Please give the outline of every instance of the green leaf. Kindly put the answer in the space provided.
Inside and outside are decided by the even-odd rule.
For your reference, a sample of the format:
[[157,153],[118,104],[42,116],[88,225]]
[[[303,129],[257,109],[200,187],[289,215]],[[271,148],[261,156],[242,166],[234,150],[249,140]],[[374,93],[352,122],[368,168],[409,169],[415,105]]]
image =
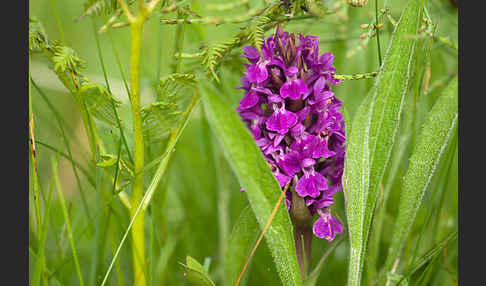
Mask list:
[[[233,228],[228,244],[228,248],[225,257],[225,262],[224,285],[231,286],[235,285],[238,277],[251,251],[253,246],[257,239],[259,234],[259,226],[250,206],[247,206],[241,213]],[[246,280],[242,280],[242,286]]]
[[182,264],[185,269],[184,275],[191,283],[192,284],[198,286],[213,286],[215,285],[202,265],[193,258],[187,255],[186,260],[186,265]]
[[392,240],[385,265],[385,270],[389,272],[399,258],[400,253],[409,234],[424,195],[438,166],[440,160],[444,152],[452,141],[457,130],[458,106],[458,100],[457,95],[458,81],[456,76],[446,88],[429,113],[420,135],[420,139],[411,156],[409,167],[403,181],[397,220],[393,231]]
[[344,187],[351,245],[350,250],[350,261],[348,271],[348,286],[360,285],[365,255],[380,184],[392,150],[399,124],[400,115],[407,90],[414,50],[415,41],[409,37],[417,33],[421,8],[418,0],[410,0],[402,15],[391,38],[390,44],[375,84],[368,95],[358,109],[353,121],[352,130],[348,140],[343,183]]
[[[207,116],[215,133],[220,140],[223,150],[239,181],[241,186],[245,188],[251,206],[262,231],[282,192],[280,187],[263,155],[246,127],[232,107],[227,104],[218,93],[202,81],[202,96]],[[290,218],[284,204],[281,204],[265,236],[269,248],[274,259],[279,276],[284,285],[302,285],[297,260]]]
[[83,81],[80,87],[78,92],[80,96],[84,101],[87,109],[90,114],[100,120],[117,127],[117,119],[113,105],[117,106],[122,103],[117,99],[103,86],[99,84],[92,83],[88,81]]

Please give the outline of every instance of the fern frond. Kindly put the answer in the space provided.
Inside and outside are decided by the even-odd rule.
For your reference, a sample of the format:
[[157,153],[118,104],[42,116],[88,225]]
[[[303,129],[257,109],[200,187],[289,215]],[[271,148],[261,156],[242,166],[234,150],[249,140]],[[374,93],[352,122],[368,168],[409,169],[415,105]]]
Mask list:
[[117,126],[116,116],[115,112],[113,108],[113,103],[115,106],[115,108],[122,103],[117,99],[103,86],[99,84],[92,83],[86,80],[81,83],[78,93],[85,103],[88,111],[92,116],[113,126]]
[[142,120],[144,135],[152,140],[159,140],[169,135],[174,132],[177,127],[182,119],[183,112],[179,110],[178,105],[174,103],[162,102],[157,102],[143,108],[142,109]]
[[197,83],[195,74],[189,74],[175,73],[167,76],[161,79],[160,84],[161,85],[165,84],[166,82],[170,82],[183,84],[192,87]]
[[174,73],[164,77],[160,80],[159,85],[157,89],[158,93],[157,97],[159,101],[167,102],[171,102],[180,104],[183,99],[185,92],[184,92],[188,87],[195,88],[196,78],[194,74],[186,74]]
[[29,17],[29,51],[38,51],[42,49],[43,47],[47,47],[48,45],[48,41],[47,36],[45,33],[44,27],[42,25],[37,19]]
[[158,102],[154,103],[142,108],[142,122],[144,135],[151,140],[159,140],[171,134],[179,126],[184,114],[183,110],[185,103],[196,87],[196,78],[194,74],[184,74],[176,73],[165,76],[161,79],[157,90],[158,94],[157,96]]
[[74,21],[78,21],[87,16],[98,15],[109,15],[119,8],[118,5],[117,0],[86,0],[83,5],[84,6],[83,13]]
[[250,25],[230,40],[212,44],[206,47],[203,52],[203,58],[202,63],[205,68],[207,75],[211,76],[219,82],[219,79],[216,73],[216,69],[221,63],[226,55],[230,53],[234,48],[242,45],[247,40],[253,45],[259,48],[262,45],[264,32],[271,27],[273,15],[278,13],[279,8],[280,10],[280,1],[275,1],[274,3],[261,10],[255,14],[255,18]]
[[54,54],[52,58],[54,65],[54,70],[61,73],[64,72],[71,71],[75,72],[79,70],[84,69],[84,61],[81,60],[73,49],[67,46],[64,46],[60,41],[55,41],[52,46],[52,50]]
[[248,28],[248,32],[247,37],[248,41],[255,47],[260,50],[262,43],[263,45],[264,34],[265,30],[264,29],[265,25],[269,23],[271,20],[269,17],[265,16],[260,16],[253,21]]
[[203,52],[203,56],[202,63],[206,70],[207,76],[211,76],[219,82],[219,79],[216,73],[216,69],[221,62],[222,58],[231,51],[231,49],[239,43],[240,39],[238,38],[233,38],[233,39],[225,41],[213,43],[206,47]]

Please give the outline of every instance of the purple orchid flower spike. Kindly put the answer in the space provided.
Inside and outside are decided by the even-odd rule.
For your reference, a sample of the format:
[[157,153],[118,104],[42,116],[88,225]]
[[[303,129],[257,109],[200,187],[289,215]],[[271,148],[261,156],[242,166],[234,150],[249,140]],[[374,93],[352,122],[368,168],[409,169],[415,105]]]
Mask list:
[[[276,33],[265,39],[260,50],[255,47],[245,46],[241,56],[247,59],[245,76],[241,80],[241,86],[236,87],[244,90],[244,94],[236,110],[246,124],[269,164],[274,175],[282,189],[289,183],[285,202],[292,219],[298,217],[297,209],[307,209],[307,213],[302,216],[310,219],[305,225],[311,235],[331,241],[337,234],[342,232],[342,223],[330,213],[330,209],[334,203],[333,196],[342,190],[342,177],[344,165],[345,143],[344,121],[340,109],[342,103],[336,97],[331,88],[341,82],[333,77],[336,71],[333,65],[334,57],[329,51],[319,55],[318,37],[309,35],[297,35],[283,31],[282,27],[278,24]],[[319,215],[317,222],[312,220],[313,215]],[[292,205],[297,202],[297,207]]]

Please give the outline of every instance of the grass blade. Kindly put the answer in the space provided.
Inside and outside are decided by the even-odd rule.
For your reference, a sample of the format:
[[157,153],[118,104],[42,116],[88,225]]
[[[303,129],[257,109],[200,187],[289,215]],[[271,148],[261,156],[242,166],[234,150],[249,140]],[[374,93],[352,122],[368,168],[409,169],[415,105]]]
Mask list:
[[[444,248],[445,248],[451,243],[457,241],[457,235],[458,235],[457,231],[454,231],[454,232],[447,236],[444,240],[440,242],[435,246],[421,256],[419,258],[410,271],[405,275],[403,279],[405,279],[409,278],[413,275],[421,268],[426,264],[432,261],[438,257],[442,252]],[[400,281],[396,284],[399,285]]]
[[[54,183],[52,180],[49,189],[48,197],[44,213],[44,217],[42,227],[39,233],[40,239],[40,244],[38,247],[38,253],[36,262],[34,268],[34,274],[33,281],[31,285],[40,285],[41,278],[48,277],[44,273],[46,270],[46,266],[45,249],[47,237],[47,233],[49,222],[50,213],[52,197],[52,190]],[[57,168],[60,156],[59,151],[56,160],[52,162],[53,168],[53,173]],[[51,177],[54,179],[54,176]]]
[[77,254],[76,250],[73,236],[68,212],[61,185],[58,177],[57,170],[55,170],[54,173],[54,178],[59,197],[59,200],[61,205],[64,218],[67,230],[68,237],[70,244],[77,273],[80,285],[84,286],[83,276],[82,275]]
[[[259,233],[259,228],[258,223],[252,211],[250,206],[247,206],[241,213],[233,228],[228,244],[228,247],[225,256],[225,266],[224,281],[223,285],[232,286],[236,283],[238,275],[244,264],[251,250],[252,246],[255,242]],[[244,285],[245,280],[243,280],[240,285]]]
[[322,256],[317,265],[311,273],[306,280],[304,284],[306,286],[315,286],[322,270],[324,265],[324,263],[331,253],[344,241],[345,237],[346,236],[340,236],[340,237],[331,243],[326,250],[326,251]]
[[428,187],[443,153],[447,146],[449,145],[454,134],[457,130],[458,106],[457,93],[458,81],[456,77],[447,87],[430,112],[420,135],[421,139],[412,154],[410,161],[410,165],[404,179],[397,219],[392,236],[392,240],[385,265],[385,271],[388,272],[399,259],[400,253],[408,236],[418,210],[421,204],[424,194]]
[[410,39],[410,35],[417,34],[421,5],[419,0],[410,0],[396,27],[375,84],[371,91],[359,108],[354,118],[352,129],[348,142],[344,175],[344,186],[351,247],[350,248],[350,260],[348,274],[348,285],[353,286],[361,284],[362,273],[368,240],[380,184],[386,167],[388,163],[398,128],[400,116],[408,84],[415,45],[415,40]]
[[51,102],[41,89],[37,85],[32,78],[30,78],[31,82],[34,87],[44,100],[45,102],[51,110],[55,117],[57,122],[64,142],[66,147],[68,158],[70,160],[72,168],[76,181],[81,198],[84,210],[89,221],[91,222],[91,217],[88,206],[85,194],[81,186],[81,181],[80,179],[74,163],[69,141],[63,126],[63,120],[59,113]]
[[[277,181],[271,171],[261,152],[236,112],[209,86],[202,85],[202,97],[209,121],[213,129],[219,138],[226,155],[241,185],[245,189],[253,211],[262,230],[282,192]],[[292,231],[292,226],[288,212],[283,204],[278,210],[273,222],[265,236],[268,245],[274,259],[279,276],[284,285],[302,285],[296,255]]]

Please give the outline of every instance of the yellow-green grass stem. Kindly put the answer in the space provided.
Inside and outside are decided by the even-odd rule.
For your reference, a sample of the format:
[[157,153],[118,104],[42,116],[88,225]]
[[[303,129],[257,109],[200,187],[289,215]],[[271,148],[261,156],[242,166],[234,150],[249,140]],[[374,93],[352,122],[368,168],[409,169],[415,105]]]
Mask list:
[[[130,24],[131,36],[130,59],[130,76],[131,98],[130,98],[133,122],[134,150],[134,170],[136,174],[143,169],[144,163],[144,143],[142,123],[140,97],[139,74],[140,66],[141,40],[144,18],[139,16]],[[131,232],[132,238],[132,255],[134,275],[134,285],[141,286],[146,286],[146,279],[144,271],[145,267],[144,222],[144,213],[142,210],[134,220]],[[133,180],[131,202],[132,207],[140,204],[143,194],[143,175],[139,175]],[[135,218],[136,209],[132,208],[130,211],[130,217]]]

